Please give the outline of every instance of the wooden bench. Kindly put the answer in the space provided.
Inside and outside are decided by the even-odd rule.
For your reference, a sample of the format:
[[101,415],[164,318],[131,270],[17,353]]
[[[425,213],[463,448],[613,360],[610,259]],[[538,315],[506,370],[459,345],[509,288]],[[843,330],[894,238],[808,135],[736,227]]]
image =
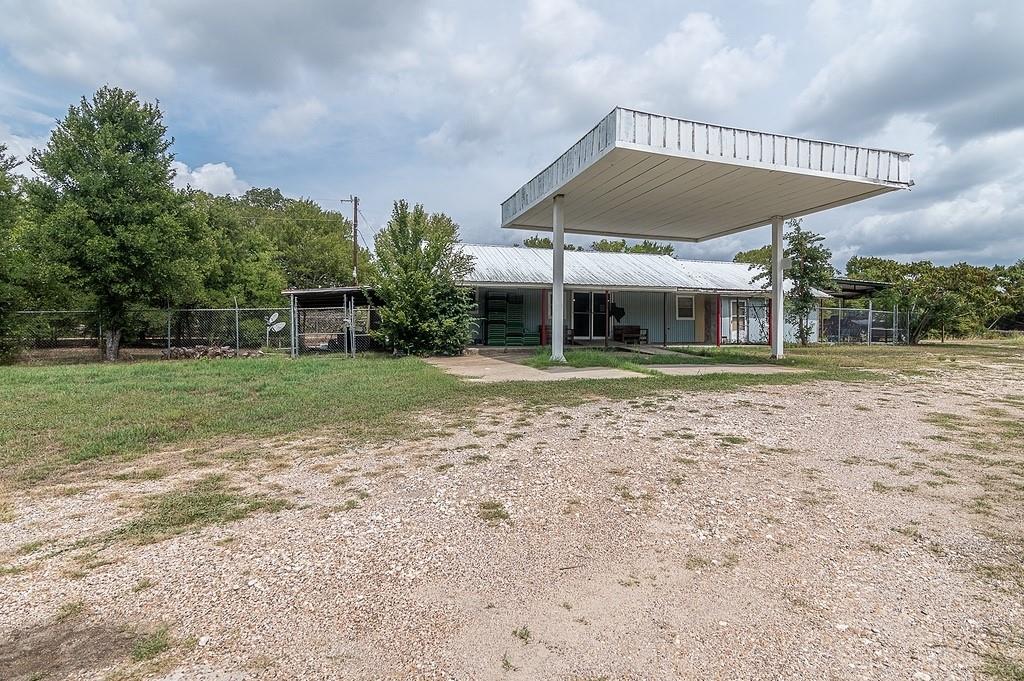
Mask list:
[[618,325],[613,328],[613,341],[631,344],[648,344],[648,329],[632,325]]

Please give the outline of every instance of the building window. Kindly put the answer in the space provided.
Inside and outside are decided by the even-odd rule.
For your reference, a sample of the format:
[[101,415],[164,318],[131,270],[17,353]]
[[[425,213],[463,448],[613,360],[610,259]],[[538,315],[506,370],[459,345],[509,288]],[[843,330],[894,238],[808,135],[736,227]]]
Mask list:
[[676,295],[676,320],[694,320],[694,297],[690,296]]

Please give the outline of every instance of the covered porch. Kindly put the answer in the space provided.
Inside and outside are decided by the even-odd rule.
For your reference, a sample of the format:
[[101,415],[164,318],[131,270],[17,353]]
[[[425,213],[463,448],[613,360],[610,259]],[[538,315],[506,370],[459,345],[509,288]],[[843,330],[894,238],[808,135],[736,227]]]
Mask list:
[[[742,292],[722,293],[676,290],[603,289],[566,287],[562,304],[567,312],[562,329],[564,343],[570,345],[611,347],[617,344],[666,346],[674,345],[768,344],[770,332],[770,301],[766,295],[754,296]],[[520,288],[482,287],[476,289],[477,328],[474,340],[476,344],[497,347],[550,345],[553,337],[551,288]]]

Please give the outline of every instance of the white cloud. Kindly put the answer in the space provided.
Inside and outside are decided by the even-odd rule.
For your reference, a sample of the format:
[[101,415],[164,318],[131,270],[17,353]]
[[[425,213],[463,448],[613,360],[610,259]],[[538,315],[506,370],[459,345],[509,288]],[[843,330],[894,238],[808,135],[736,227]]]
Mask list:
[[272,109],[257,127],[259,132],[281,142],[292,143],[303,141],[312,131],[316,125],[324,119],[328,112],[327,106],[318,98],[314,96],[300,101],[288,102]]
[[237,196],[245,193],[252,186],[238,178],[234,169],[225,163],[207,163],[191,170],[187,165],[179,161],[173,161],[172,166],[175,172],[174,183],[175,187],[184,188],[188,186],[208,192],[215,195],[230,195]]

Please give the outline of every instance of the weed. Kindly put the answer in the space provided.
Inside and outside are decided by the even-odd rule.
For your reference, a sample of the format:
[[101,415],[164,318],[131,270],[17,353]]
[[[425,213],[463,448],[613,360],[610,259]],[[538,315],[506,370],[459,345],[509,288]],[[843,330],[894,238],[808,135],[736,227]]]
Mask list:
[[166,627],[161,627],[149,633],[141,635],[135,642],[130,653],[134,661],[139,662],[151,659],[162,653],[170,647],[170,639],[168,631]]
[[531,639],[531,633],[529,629],[525,624],[520,627],[512,630],[512,635],[522,641],[524,645],[529,643]]
[[78,600],[63,604],[59,609],[55,617],[55,621],[59,623],[76,617],[84,611],[85,605],[84,601]]
[[479,517],[493,524],[510,520],[510,516],[502,503],[498,501],[493,501],[489,500],[480,502],[478,508]]
[[154,586],[154,582],[147,577],[143,577],[138,580],[136,584],[132,587],[132,591],[136,593],[146,590]]

